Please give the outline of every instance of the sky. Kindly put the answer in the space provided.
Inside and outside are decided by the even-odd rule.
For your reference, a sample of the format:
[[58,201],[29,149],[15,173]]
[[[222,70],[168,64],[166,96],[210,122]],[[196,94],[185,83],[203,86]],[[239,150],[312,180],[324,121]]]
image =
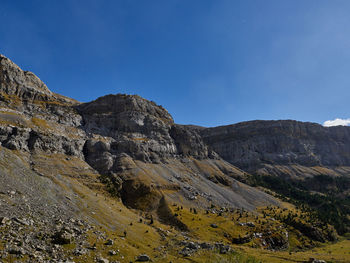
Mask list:
[[11,59],[23,69],[33,72],[46,83],[51,91],[85,102],[93,100],[100,96],[119,93],[137,94],[166,108],[177,123],[198,125],[210,127],[258,119],[291,119],[321,123],[326,126],[350,124],[350,114],[348,104],[350,96],[350,1],[344,0],[162,0],[0,0],[0,53]]

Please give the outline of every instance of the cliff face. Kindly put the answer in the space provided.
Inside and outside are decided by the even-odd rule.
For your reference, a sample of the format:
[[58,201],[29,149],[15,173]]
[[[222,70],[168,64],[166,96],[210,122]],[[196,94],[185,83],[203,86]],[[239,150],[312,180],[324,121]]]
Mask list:
[[84,143],[84,132],[76,127],[81,125],[82,118],[73,107],[79,103],[74,100],[51,92],[41,80],[31,72],[21,70],[21,69],[6,57],[0,55],[0,143],[4,146],[12,150],[18,150],[26,152],[30,152],[43,151],[49,153],[60,153],[69,155],[82,157],[82,150]]
[[[117,94],[119,95],[109,95],[99,98],[92,102],[80,105],[77,108],[83,117],[84,123],[82,128],[88,133],[111,139],[97,144],[95,140],[88,140],[85,150],[89,160],[96,159],[95,153],[99,154],[98,148],[104,148],[114,160],[121,153],[127,154],[133,158],[144,162],[159,163],[164,162],[168,158],[178,158],[186,155],[201,159],[208,158],[208,151],[206,146],[197,133],[189,131],[184,133],[179,126],[175,125],[171,116],[164,108],[142,98],[138,96],[126,95]],[[185,139],[186,142],[195,141],[192,145],[188,144],[189,151],[183,150],[182,143]]]
[[52,95],[52,94],[44,83],[36,76],[31,72],[27,71],[23,71],[15,64],[7,58],[0,54],[0,65],[1,69],[0,74],[1,91],[6,93],[9,95],[15,95],[19,96],[24,99],[35,99],[44,98]]
[[[289,246],[288,235],[289,227],[273,213],[278,210],[285,212],[284,204],[268,194],[234,179],[248,179],[253,178],[237,166],[250,171],[271,174],[285,172],[304,174],[318,173],[322,169],[334,173],[346,173],[349,162],[347,151],[349,144],[349,130],[345,128],[326,129],[318,125],[288,121],[282,122],[253,122],[209,129],[196,126],[175,124],[171,116],[163,107],[135,95],[108,95],[85,104],[51,92],[41,80],[32,73],[24,71],[4,56],[0,56],[0,259],[5,262],[22,259],[32,262],[44,262],[47,258],[54,262],[65,262],[68,258],[78,262],[108,262],[103,256],[118,262],[133,262],[151,255],[157,262],[189,260],[190,255],[194,261],[202,262],[209,253],[220,253],[220,258],[212,259],[225,260],[222,256],[229,252],[231,243],[253,243],[269,249],[284,249]],[[311,226],[316,222],[307,222],[298,228],[307,233],[293,232],[305,246],[311,246],[312,240],[323,241],[337,239],[332,228],[318,228]],[[205,254],[198,253],[199,258],[195,259],[195,253],[204,249]],[[290,215],[295,213],[294,207]]]
[[[232,178],[241,176],[245,173],[224,161],[214,152],[210,150],[196,130],[189,127],[175,124],[171,116],[163,107],[135,95],[107,95],[88,103],[80,103],[72,99],[51,92],[41,80],[32,73],[24,71],[4,56],[0,56],[0,144],[9,150],[20,152],[26,162],[41,175],[54,176],[59,171],[64,174],[71,173],[78,177],[87,173],[98,174],[108,190],[120,197],[126,205],[142,210],[156,211],[162,199],[162,207],[168,201],[184,200],[194,206],[203,207],[212,202],[223,205],[252,209],[257,205],[277,202],[272,197],[238,182]],[[54,170],[62,165],[67,171],[62,168]],[[74,165],[75,161],[80,165]]]
[[336,126],[338,127],[324,127],[318,124],[286,120],[282,121],[257,121],[245,122],[233,125],[205,129],[201,130],[201,134],[206,143],[223,158],[227,161],[241,168],[250,172],[265,173],[270,173],[280,175],[303,175],[348,173],[350,164],[350,127]]
[[31,72],[22,70],[15,64],[12,61],[0,54],[0,106],[2,111],[10,111],[19,112],[27,117],[35,117],[53,121],[62,124],[66,124],[72,126],[77,126],[80,124],[81,118],[71,106],[78,104],[78,102],[74,100],[58,94],[51,92],[43,82],[35,75]]

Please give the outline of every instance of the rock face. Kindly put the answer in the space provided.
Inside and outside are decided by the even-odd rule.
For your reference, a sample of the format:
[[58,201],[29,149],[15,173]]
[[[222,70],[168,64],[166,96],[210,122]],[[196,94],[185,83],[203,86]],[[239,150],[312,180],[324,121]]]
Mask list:
[[65,154],[71,156],[76,156],[83,157],[82,151],[84,143],[84,140],[80,139],[75,139],[67,137],[63,135],[55,134],[47,134],[41,133],[35,129],[27,128],[22,128],[14,126],[0,126],[0,143],[5,147],[12,150],[19,150],[27,152],[42,151],[49,153],[60,153]]
[[77,104],[78,102],[60,95],[52,93],[40,79],[32,73],[27,71],[23,71],[16,65],[6,57],[0,55],[0,143],[9,149],[30,152],[44,151],[50,153],[59,153],[83,157],[82,151],[84,143],[84,131],[77,129],[81,124],[82,118],[72,106]]
[[203,159],[213,157],[213,152],[209,157],[208,149],[200,136],[196,131],[188,129],[184,126],[174,124],[172,117],[164,108],[142,98],[138,96],[117,94],[118,95],[107,95],[89,103],[79,105],[77,109],[83,117],[83,124],[82,128],[93,137],[86,142],[84,149],[85,157],[89,164],[97,170],[103,173],[112,172],[116,172],[123,170],[120,159],[129,156],[134,160],[150,163],[163,163],[170,158],[181,158],[190,156],[199,159]]
[[188,127],[181,125],[173,125],[170,131],[170,134],[174,140],[177,147],[177,151],[179,155],[186,156],[193,156],[199,159],[211,158],[212,159],[219,159],[218,155],[214,152],[209,150],[207,146],[197,131],[188,128]]
[[[175,256],[193,256],[202,249],[212,253],[229,254],[231,248],[226,242],[234,241],[232,229],[225,228],[222,224],[231,223],[244,212],[253,211],[249,219],[255,221],[240,225],[247,234],[246,238],[238,238],[236,242],[245,243],[257,237],[269,249],[285,249],[288,245],[287,235],[264,235],[267,229],[260,233],[253,233],[260,225],[256,207],[281,206],[280,202],[264,192],[236,180],[250,177],[248,173],[231,164],[236,164],[249,171],[273,171],[294,165],[337,165],[344,173],[349,162],[348,147],[348,128],[325,129],[317,125],[292,122],[260,122],[208,129],[196,126],[176,125],[171,116],[163,107],[135,95],[108,95],[85,104],[51,92],[41,80],[32,73],[24,71],[0,54],[0,261],[9,262],[21,257],[29,262],[66,262],[72,258],[85,262],[100,262],[137,261],[144,262],[165,259],[180,244]],[[193,227],[195,219],[200,226],[202,221],[209,231],[196,233],[206,233],[225,243],[209,243],[189,240],[186,231],[203,231]],[[305,232],[314,240],[323,234],[311,225]],[[125,253],[124,248],[136,255],[131,258]],[[165,229],[160,228],[161,224],[171,225]],[[328,171],[336,171],[331,166]]]
[[[336,167],[343,167],[350,166],[350,127],[336,126],[338,127],[324,127],[318,124],[301,122],[289,120],[281,121],[255,121],[247,122],[226,126],[204,129],[200,131],[203,138],[208,145],[223,158],[227,161],[249,172],[266,172],[282,174],[284,166],[284,173],[298,174],[297,169],[293,169],[293,166],[310,167],[324,167],[332,169]],[[299,173],[312,173],[312,171],[303,170],[301,167]],[[332,171],[317,171],[317,168],[314,173],[328,173]]]
[[[113,168],[113,162],[119,154],[123,153],[127,154],[135,159],[147,162],[158,162],[162,159],[172,156],[176,154],[176,147],[169,133],[173,120],[166,110],[159,106],[140,97],[136,96],[124,95],[119,94],[117,95],[108,95],[100,98],[90,103],[80,105],[78,108],[84,119],[84,128],[88,133],[95,134],[110,138],[110,141],[98,142],[90,139],[87,143],[85,149],[88,161],[94,159],[96,154],[104,154],[111,161],[106,165],[110,168]],[[93,162],[92,166],[97,166]]]
[[24,99],[34,100],[35,99],[43,99],[48,96],[52,95],[51,91],[47,87],[40,79],[31,72],[27,71],[23,71],[15,64],[7,58],[0,54],[0,83],[1,91],[9,95],[16,95]]
[[0,54],[0,107],[4,107],[8,113],[8,111],[13,111],[22,113],[27,117],[37,117],[72,126],[76,126],[80,125],[81,117],[71,106],[77,104],[78,102],[72,99],[51,92],[43,82],[35,75],[31,72],[22,70],[15,64],[7,58]]
[[[254,198],[251,189],[241,188],[232,176],[242,174],[242,172],[224,162],[215,152],[210,151],[197,131],[189,127],[175,124],[170,114],[163,108],[138,96],[117,94],[104,96],[90,103],[82,104],[76,107],[83,119],[81,128],[85,131],[87,136],[83,151],[85,160],[104,177],[107,183],[112,185],[127,206],[148,211],[157,211],[158,216],[178,227],[185,229],[180,223],[173,219],[164,200],[163,190],[178,190],[186,199],[194,201],[200,196],[205,197],[205,202],[213,201],[236,206],[239,204],[251,210],[251,204],[255,200],[266,200],[266,196],[258,194],[261,198]],[[241,189],[242,200],[237,194],[235,189]],[[228,192],[220,187],[224,186],[232,189]]]
[[[168,208],[168,201],[177,201],[184,198],[188,202],[196,203],[194,206],[204,206],[211,202],[227,206],[242,207],[251,210],[257,205],[276,203],[273,198],[255,189],[239,183],[234,178],[245,173],[221,159],[214,151],[210,150],[196,129],[190,126],[176,125],[169,113],[161,106],[135,95],[107,95],[88,103],[80,103],[72,99],[51,92],[41,80],[32,73],[24,71],[4,56],[0,56],[0,144],[8,149],[18,151],[25,155],[30,166],[42,175],[55,176],[57,164],[66,165],[55,158],[62,158],[68,162],[72,158],[79,163],[79,167],[91,166],[100,177],[110,192],[121,198],[125,205],[150,212],[154,212],[165,221],[174,218]],[[66,168],[60,171],[65,174],[65,170],[73,171],[74,176],[81,177],[73,167]],[[172,195],[166,196],[165,191],[174,191]],[[204,198],[201,202],[196,202],[197,198]],[[178,226],[182,223],[176,222]]]

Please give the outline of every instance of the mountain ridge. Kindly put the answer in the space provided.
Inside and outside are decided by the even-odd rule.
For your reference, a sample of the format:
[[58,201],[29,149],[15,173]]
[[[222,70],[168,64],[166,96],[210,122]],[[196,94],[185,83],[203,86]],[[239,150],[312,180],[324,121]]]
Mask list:
[[[224,188],[234,184],[239,185],[232,176],[227,176],[226,170],[238,175],[242,173],[238,168],[232,167],[208,149],[197,132],[180,125],[175,124],[170,114],[162,107],[155,104],[136,95],[106,95],[88,103],[80,103],[71,99],[55,95],[33,74],[24,73],[21,69],[2,55],[1,60],[1,76],[3,76],[0,88],[1,93],[0,100],[3,107],[13,111],[10,115],[7,111],[2,112],[3,121],[1,142],[3,146],[13,150],[23,151],[32,156],[38,153],[59,154],[80,158],[99,172],[115,191],[125,196],[125,187],[134,193],[142,188],[146,189],[141,199],[150,195],[155,197],[158,203],[162,195],[160,191],[153,187],[148,175],[140,174],[140,162],[158,167],[153,174],[157,183],[163,182],[164,186],[158,185],[159,190],[163,187],[176,189],[175,185],[180,184],[183,194],[189,198],[195,198],[191,192],[183,188],[193,177],[196,173],[204,176],[202,182],[216,183]],[[179,173],[175,179],[163,171],[163,175],[157,173],[157,169],[164,169],[170,162],[173,166],[172,173]],[[234,192],[228,191],[225,197],[215,194],[214,199],[222,204],[228,200],[234,200],[229,196]],[[243,206],[252,209],[252,204],[257,202],[254,198],[247,202],[242,197]],[[257,190],[255,192],[268,202],[275,202],[272,198]],[[211,174],[203,172],[202,164],[211,170]],[[180,175],[183,169],[188,169],[186,177],[181,179],[184,175]],[[206,185],[202,185],[201,193],[205,189],[211,189]],[[132,187],[123,184],[123,180],[130,182]],[[207,201],[212,198],[204,197]],[[34,83],[31,78],[36,79]]]
[[[350,131],[350,127],[343,126],[331,127],[324,127],[317,123],[305,122],[301,122],[292,120],[260,121],[256,121],[244,122],[236,124],[205,129],[201,130],[201,134],[206,142],[223,158],[233,164],[248,172],[262,173],[263,165],[270,166],[267,172],[282,175],[282,171],[274,170],[271,166],[278,165],[298,165],[302,167],[323,167],[333,171],[333,174],[346,174],[348,170],[344,173],[337,169],[337,167],[347,167],[350,165],[349,153],[347,151],[350,144],[349,139]],[[291,176],[299,174],[291,172]]]
[[[214,255],[216,259],[225,260],[232,256],[236,258],[242,256],[231,249],[231,245],[247,245],[264,249],[285,251],[290,245],[295,250],[314,247],[318,243],[337,240],[337,233],[331,226],[315,217],[311,211],[284,202],[273,191],[248,185],[252,176],[249,172],[253,170],[231,164],[231,157],[221,151],[223,143],[215,144],[215,135],[210,128],[176,124],[167,110],[153,102],[136,95],[116,94],[105,95],[91,102],[83,103],[51,92],[41,80],[32,73],[22,70],[10,60],[0,55],[0,188],[0,259],[10,263],[17,259],[26,262],[61,262],[73,259],[78,262],[110,262],[106,258],[123,262],[130,262],[141,258],[158,262],[171,259],[175,262],[186,262],[190,257],[202,262],[207,259],[207,255]],[[229,132],[226,143],[229,148],[234,137]],[[256,160],[254,154],[246,162],[249,166]],[[222,128],[218,127],[219,136],[223,141]]]

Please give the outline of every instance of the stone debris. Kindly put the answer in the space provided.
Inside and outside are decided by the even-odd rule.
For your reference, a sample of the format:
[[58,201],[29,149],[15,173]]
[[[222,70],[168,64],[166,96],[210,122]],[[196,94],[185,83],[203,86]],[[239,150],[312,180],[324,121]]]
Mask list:
[[313,263],[327,263],[325,262],[327,261],[318,259],[312,258],[310,258],[308,262]]
[[138,262],[146,262],[150,261],[150,257],[146,254],[142,254],[138,256],[136,260]]
[[106,243],[105,241],[105,245],[106,245],[110,246],[114,244],[114,241],[112,239],[108,239]]
[[61,229],[61,230],[56,232],[53,237],[53,243],[62,245],[66,244],[70,244],[72,242],[73,236],[71,232],[67,229]]
[[[109,256],[122,256],[114,246],[118,242],[108,238],[107,234],[97,230],[98,224],[91,226],[87,222],[96,222],[100,211],[84,203],[84,208],[80,209],[78,203],[82,201],[73,191],[69,192],[55,180],[62,182],[70,176],[83,185],[88,187],[103,183],[126,205],[136,209],[137,199],[149,195],[155,204],[159,203],[159,192],[178,191],[182,196],[196,204],[206,200],[218,205],[220,209],[208,208],[207,212],[222,218],[230,205],[227,200],[243,200],[233,205],[250,208],[258,203],[278,204],[274,198],[256,189],[244,187],[234,179],[236,175],[240,176],[242,172],[224,161],[211,149],[215,148],[220,153],[226,146],[209,147],[205,141],[212,136],[211,132],[183,125],[175,124],[171,115],[161,106],[135,95],[108,95],[87,103],[81,103],[51,92],[42,81],[31,72],[24,71],[4,56],[0,55],[0,73],[1,117],[5,122],[0,124],[0,158],[5,161],[7,167],[1,167],[0,174],[8,173],[12,176],[0,176],[0,238],[5,244],[0,253],[1,262],[6,260],[9,255],[20,258],[28,256],[30,262],[45,263],[49,257],[51,263],[72,263],[73,256],[82,256],[92,254],[96,262],[109,263],[109,259],[100,256],[96,257],[98,246],[87,241],[87,235],[92,233],[100,244],[105,244]],[[199,243],[191,240],[185,233],[181,233],[185,241],[181,242],[180,254],[187,257],[201,250],[216,250],[223,255],[232,252],[231,246],[221,243]],[[243,244],[249,242],[253,237],[262,239],[263,244],[270,249],[284,249],[288,247],[288,232],[273,236],[258,233],[232,239],[232,243]],[[168,183],[163,185],[157,182],[148,184],[132,173],[142,168],[137,163],[154,167],[154,179],[160,178]],[[241,151],[247,151],[246,158],[241,159],[248,163],[260,158],[254,147],[236,147],[247,140],[242,140],[234,147],[229,144],[230,152],[242,157]],[[59,156],[65,167],[74,164],[74,170],[61,172],[59,165],[45,166],[52,155]],[[177,222],[173,226],[179,226],[181,217],[180,213],[173,216],[165,215],[165,222]],[[169,236],[168,232],[153,226],[153,216],[150,222],[164,241]],[[271,155],[271,159],[292,160],[294,155]],[[309,232],[318,240],[322,242],[324,237],[312,227]],[[148,255],[140,254],[135,261],[143,262],[152,261]],[[310,158],[314,158],[312,147],[302,149]],[[241,226],[256,227],[253,222],[237,223]],[[127,234],[127,228],[120,240],[126,240],[133,234]],[[168,213],[167,205],[164,200],[164,207],[157,208]],[[65,247],[74,247],[68,257]],[[332,151],[337,152],[337,144],[333,144]],[[86,221],[77,216],[85,213]],[[313,263],[321,263],[325,261],[313,259]],[[83,163],[80,169],[76,168],[77,163]],[[95,192],[94,197],[99,198],[99,193]],[[234,132],[234,128],[229,128],[229,133]],[[219,228],[213,223],[210,228]],[[249,194],[249,198],[244,198],[245,193]],[[219,175],[212,171],[220,170]],[[34,158],[45,160],[40,162]],[[267,141],[274,137],[268,136]],[[266,146],[263,142],[259,147]],[[160,250],[166,248],[160,245]]]
[[15,217],[11,218],[5,217],[1,217],[0,220],[1,239],[6,242],[6,246],[0,253],[0,259],[5,259],[10,255],[21,257],[25,255],[29,257],[30,261],[27,262],[48,262],[43,259],[47,257],[53,258],[50,262],[55,263],[62,262],[74,262],[65,258],[65,254],[62,245],[74,243],[76,247],[72,255],[79,256],[90,253],[87,248],[88,244],[85,240],[87,231],[91,230],[91,226],[82,220],[78,221],[66,220],[62,218],[53,221],[52,224],[40,218],[23,218]]
[[7,217],[0,217],[0,225],[10,225],[11,224],[11,220]]
[[111,250],[107,253],[112,256],[117,255],[119,251]]
[[247,222],[246,225],[250,227],[255,227],[255,224],[252,222]]
[[100,257],[96,259],[96,263],[109,263],[110,261],[108,259],[101,257]]
[[213,250],[217,249],[220,254],[226,254],[232,251],[230,245],[226,245],[222,243],[216,243],[212,244],[207,242],[200,243],[192,241],[183,241],[179,243],[179,245],[184,247],[178,253],[187,258],[200,250]]

